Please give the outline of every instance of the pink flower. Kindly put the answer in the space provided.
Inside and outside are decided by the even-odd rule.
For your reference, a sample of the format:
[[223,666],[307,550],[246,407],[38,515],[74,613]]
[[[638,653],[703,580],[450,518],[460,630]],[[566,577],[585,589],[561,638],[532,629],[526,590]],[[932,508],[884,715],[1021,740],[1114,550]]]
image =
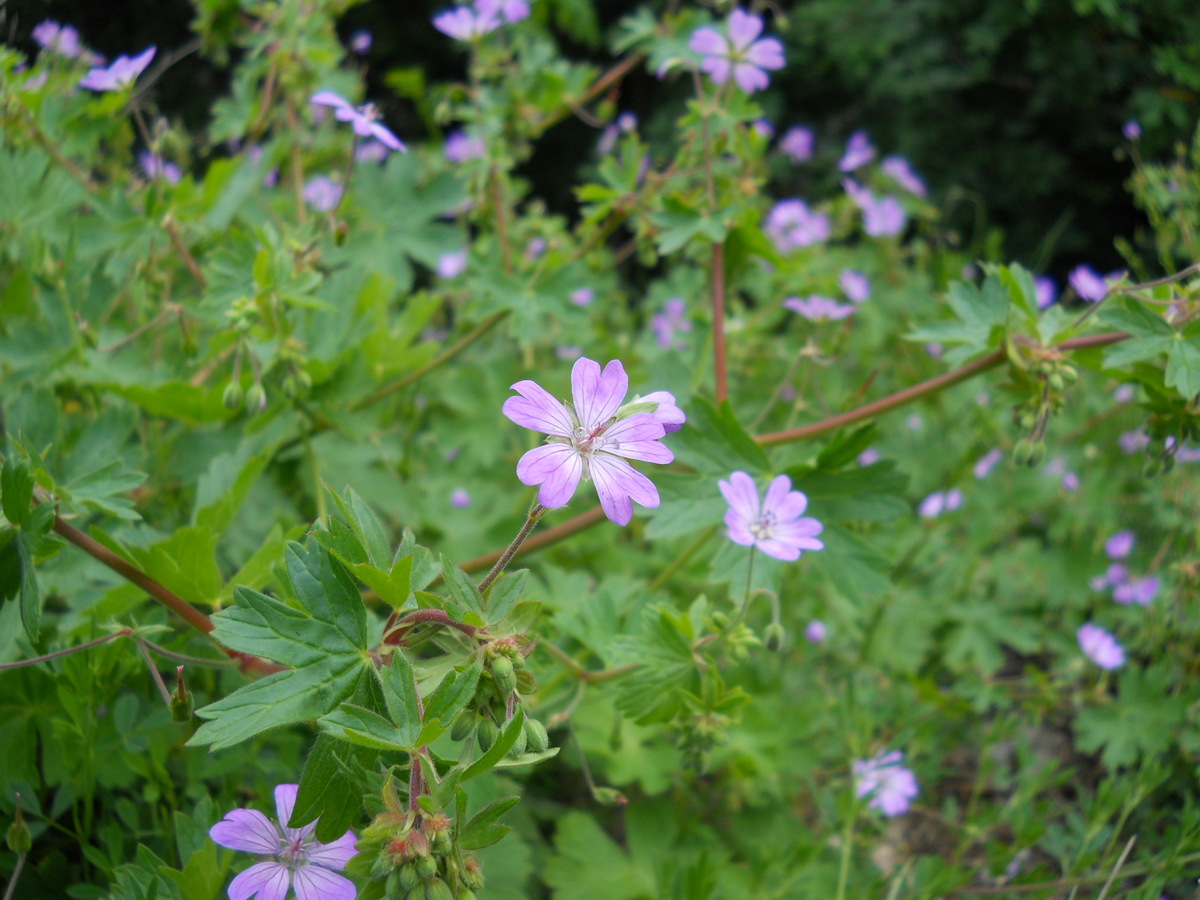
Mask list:
[[359,29],[351,34],[349,43],[352,51],[360,55],[364,55],[368,53],[373,43],[373,37],[371,31],[364,29]]
[[377,121],[380,115],[378,110],[374,105],[369,103],[357,108],[353,106],[345,99],[331,91],[320,91],[309,100],[313,104],[333,108],[336,120],[351,123],[355,134],[361,137],[372,137],[393,151],[405,151],[405,146],[395,134]]
[[850,172],[864,165],[872,160],[876,153],[875,149],[870,143],[866,132],[861,130],[852,134],[846,146],[845,152],[839,163],[839,169],[844,172]]
[[572,291],[569,298],[571,303],[576,306],[585,307],[591,304],[594,297],[594,289],[585,287]]
[[304,188],[303,196],[307,204],[315,210],[321,212],[330,212],[339,206],[344,190],[342,185],[325,176],[315,176],[307,182]]
[[450,500],[451,505],[457,508],[465,508],[469,506],[471,502],[470,495],[466,489],[460,487],[454,490],[451,495]]
[[1105,553],[1109,558],[1114,560],[1128,557],[1137,539],[1131,530],[1122,530],[1113,534],[1105,543]]
[[809,160],[813,154],[815,138],[812,129],[800,126],[796,126],[787,130],[779,141],[778,147],[781,152],[796,162],[803,162]]
[[923,518],[934,518],[939,516],[944,512],[951,512],[961,507],[964,499],[960,489],[952,489],[946,492],[936,492],[923,499],[918,508],[918,515]]
[[55,20],[45,20],[33,28],[31,35],[33,39],[41,48],[68,58],[76,58],[82,56],[83,48],[78,30],[69,25],[62,26]]
[[572,404],[563,404],[532,380],[521,381],[511,386],[520,396],[507,399],[502,412],[516,424],[550,435],[546,443],[525,453],[517,465],[517,477],[528,486],[540,485],[538,503],[551,509],[567,505],[582,479],[594,481],[605,514],[616,524],[625,525],[631,520],[633,501],[649,509],[659,506],[659,494],[651,481],[628,464],[627,458],[662,464],[673,461],[673,453],[660,442],[667,430],[653,412],[636,412],[622,416],[621,404],[628,391],[628,378],[619,360],[610,361],[602,371],[598,362],[580,357],[572,369]]
[[839,285],[846,297],[856,304],[864,302],[870,298],[871,291],[869,278],[864,274],[857,271],[846,269],[839,274]]
[[1147,576],[1142,578],[1133,578],[1116,585],[1113,594],[1113,599],[1118,603],[1124,605],[1134,604],[1147,607],[1156,597],[1161,586],[1160,580],[1155,576]]
[[1003,459],[1003,452],[998,448],[994,448],[978,460],[973,468],[974,476],[978,479],[982,479],[987,477],[992,469]]
[[356,854],[356,835],[350,830],[329,844],[322,844],[313,837],[316,821],[297,829],[288,827],[298,790],[298,784],[281,784],[274,789],[277,818],[274,822],[257,810],[237,809],[230,812],[208,832],[212,840],[221,846],[270,858],[256,863],[238,875],[228,887],[230,900],[246,900],[257,895],[260,900],[283,900],[293,886],[298,900],[354,900],[358,892],[353,882],[331,870],[344,868]]
[[906,215],[899,201],[895,197],[888,196],[863,207],[864,221],[864,231],[871,236],[890,236],[899,235],[904,229],[906,222]]
[[804,631],[805,638],[811,643],[817,644],[823,642],[827,636],[827,627],[819,620],[812,620],[806,627]]
[[799,314],[808,320],[817,322],[838,320],[846,318],[854,313],[856,308],[852,305],[841,304],[829,298],[816,295],[812,295],[804,299],[796,298],[788,298],[783,302],[783,306]]
[[892,156],[884,159],[880,166],[880,170],[903,188],[916,196],[923,197],[927,196],[927,189],[921,178],[916,174],[907,160],[897,156]]
[[125,89],[134,82],[150,63],[157,49],[152,46],[136,57],[120,56],[109,66],[92,68],[79,83],[81,87],[97,91],[111,92]]
[[1104,277],[1088,265],[1080,265],[1071,271],[1068,278],[1070,284],[1080,298],[1086,301],[1095,302],[1104,298],[1108,292],[1108,286]]
[[1036,299],[1036,303],[1039,309],[1045,309],[1052,305],[1057,298],[1057,288],[1055,282],[1052,278],[1044,276],[1040,276],[1034,279]]
[[1142,136],[1142,130],[1140,125],[1137,120],[1128,120],[1122,128],[1122,133],[1125,138],[1130,141],[1137,141]]
[[468,264],[468,250],[464,249],[460,251],[442,254],[438,260],[437,269],[439,277],[449,280],[461,275],[466,269]]
[[459,6],[443,12],[433,18],[432,23],[436,29],[453,38],[463,41],[471,41],[489,33],[500,26],[499,10],[493,4],[481,5],[475,10],[468,6]]
[[444,154],[447,160],[453,163],[461,163],[473,159],[483,158],[486,154],[486,147],[481,139],[467,134],[461,131],[454,131],[447,136],[444,148]]
[[1093,624],[1088,623],[1081,626],[1077,632],[1077,637],[1081,650],[1086,656],[1103,669],[1109,670],[1117,668],[1125,663],[1125,654],[1123,649],[1112,634]]
[[789,199],[780,202],[769,213],[765,227],[766,232],[781,253],[828,240],[830,227],[828,218],[822,214],[812,213],[804,202],[798,199]]
[[177,184],[182,179],[182,174],[178,166],[148,151],[142,151],[138,156],[139,164],[147,178],[151,180],[162,179],[172,185]]
[[801,492],[791,490],[791,480],[785,475],[779,475],[771,482],[761,503],[757,487],[750,475],[742,471],[734,471],[728,481],[718,481],[720,491],[730,506],[724,518],[728,537],[737,544],[756,547],[768,555],[784,561],[793,561],[799,558],[804,550],[813,551],[823,549],[824,543],[816,538],[823,530],[823,525],[816,519],[802,516],[807,506],[807,497]]
[[762,19],[735,8],[726,25],[727,36],[712,28],[701,28],[694,33],[689,43],[690,49],[704,57],[700,67],[717,84],[724,84],[732,75],[739,88],[747,94],[769,86],[769,78],[765,70],[779,70],[785,65],[782,44],[774,38],[757,39],[764,28]]
[[869,760],[857,760],[852,764],[856,783],[856,796],[860,798],[872,796],[867,808],[880,809],[886,816],[896,816],[908,811],[911,800],[920,792],[914,773],[909,769],[899,764],[903,759],[903,753],[899,751],[882,753]]
[[681,298],[670,298],[664,305],[663,312],[652,317],[651,326],[655,334],[657,343],[662,347],[668,349],[685,349],[687,345],[685,339],[676,337],[676,332],[686,333],[692,331],[692,324],[687,316],[686,303]]
[[860,453],[857,458],[857,465],[864,467],[869,466],[879,462],[882,457],[880,451],[873,447],[870,447]]

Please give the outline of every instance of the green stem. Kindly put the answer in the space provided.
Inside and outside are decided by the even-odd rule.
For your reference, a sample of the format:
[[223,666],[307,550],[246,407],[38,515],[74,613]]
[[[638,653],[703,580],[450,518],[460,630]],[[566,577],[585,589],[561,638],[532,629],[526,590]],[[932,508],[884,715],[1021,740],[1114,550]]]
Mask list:
[[483,594],[503,571],[541,518],[548,510],[535,501],[529,511],[525,522],[512,542],[501,554],[491,569],[478,586],[479,593]]
[[63,657],[107,643],[113,640],[133,634],[133,630],[127,628],[120,631],[73,646],[39,656],[8,663],[0,663],[0,670],[5,670],[25,667]]
[[845,900],[853,842],[857,819],[857,816],[850,816],[843,831],[836,900]]

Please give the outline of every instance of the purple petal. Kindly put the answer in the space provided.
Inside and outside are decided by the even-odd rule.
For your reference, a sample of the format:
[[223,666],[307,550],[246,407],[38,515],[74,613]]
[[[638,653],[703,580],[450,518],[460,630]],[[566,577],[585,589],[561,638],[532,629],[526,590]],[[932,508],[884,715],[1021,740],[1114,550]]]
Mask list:
[[263,813],[256,810],[244,809],[237,809],[230,812],[210,829],[209,835],[215,843],[231,849],[258,854],[276,854],[279,849],[281,836],[278,830]]
[[697,30],[692,36],[689,42],[689,48],[695,53],[706,56],[723,56],[727,54],[729,45],[725,37],[714,29],[705,27]]
[[331,843],[324,844],[314,841],[307,850],[308,859],[313,863],[331,869],[339,869],[344,868],[347,862],[355,856],[358,852],[356,848],[357,838],[353,831],[348,831]]
[[719,481],[719,487],[722,494],[735,512],[747,523],[758,518],[760,508],[758,491],[754,481],[746,472],[736,471],[730,477],[729,481]]
[[230,900],[244,900],[257,895],[259,900],[284,900],[288,892],[290,881],[290,870],[282,863],[270,861],[255,864],[238,875],[229,886],[228,893]]
[[784,67],[785,59],[782,45],[777,39],[767,38],[757,42],[751,46],[745,55],[744,60],[762,69],[776,70]]
[[611,440],[623,443],[631,441],[652,441],[660,439],[665,435],[665,428],[653,413],[638,413],[623,419],[618,420],[604,432],[603,438],[606,443]]
[[381,124],[376,122],[371,124],[370,133],[378,141],[393,150],[402,152],[406,150],[405,145],[392,131]]
[[641,397],[639,402],[653,402],[659,404],[651,414],[663,424],[665,433],[672,433],[679,430],[686,421],[686,415],[676,404],[673,394],[666,391],[656,391]]
[[[763,499],[762,508],[766,513],[774,513],[776,519],[783,517],[781,509],[791,491],[791,479],[785,475],[779,475],[772,480]],[[802,507],[797,515],[804,511]]]
[[351,104],[339,95],[331,91],[321,91],[316,94],[310,99],[310,103],[334,108],[339,111],[348,110],[352,110]]
[[504,415],[517,424],[536,431],[563,437],[571,437],[574,427],[571,418],[565,407],[537,383],[526,379],[511,386],[521,397],[511,397],[505,401],[502,411]]
[[764,553],[774,558],[789,562],[797,560],[801,555],[801,550],[788,543],[772,538],[755,540],[755,546]]
[[733,68],[734,79],[742,91],[748,94],[769,87],[769,78],[761,69],[749,63],[740,62]]
[[357,889],[354,883],[342,876],[323,868],[310,866],[297,869],[294,877],[297,900],[355,900]]
[[611,360],[601,373],[599,364],[587,358],[580,358],[572,368],[572,392],[575,410],[581,424],[589,432],[608,421],[616,412],[628,392],[628,378],[619,360]]
[[286,828],[291,817],[298,791],[298,784],[279,784],[274,791],[274,796],[279,824]]
[[558,508],[567,504],[573,495],[582,476],[582,463],[579,453],[567,444],[554,443],[535,448],[523,455],[517,466],[517,474],[522,483],[531,486],[542,485],[539,495],[539,502],[548,508]]
[[750,520],[740,514],[737,510],[731,508],[725,514],[724,521],[728,529],[728,537],[737,544],[748,546],[755,545],[756,539],[747,526]]
[[728,21],[728,31],[732,45],[739,50],[744,50],[752,44],[762,31],[763,23],[761,18],[747,13],[739,8],[733,11]]
[[728,79],[732,68],[729,60],[724,57],[714,56],[710,56],[705,58],[700,68],[709,75],[714,83],[719,84],[725,83]]
[[659,497],[656,489],[650,480],[620,459],[598,456],[591,461],[591,472],[602,506],[607,517],[616,524],[625,526],[632,517],[632,499],[647,508],[656,508],[659,504]]

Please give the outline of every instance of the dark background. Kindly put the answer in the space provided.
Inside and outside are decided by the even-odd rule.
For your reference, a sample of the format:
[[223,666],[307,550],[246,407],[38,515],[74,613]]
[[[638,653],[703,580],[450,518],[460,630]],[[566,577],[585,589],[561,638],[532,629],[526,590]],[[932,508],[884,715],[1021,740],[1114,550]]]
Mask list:
[[[818,155],[812,166],[797,172],[798,183],[777,185],[780,194],[804,191],[819,197],[835,187],[835,163],[850,132],[865,127],[882,154],[904,154],[928,182],[950,228],[979,245],[990,228],[1003,233],[1003,255],[1059,276],[1081,261],[1105,271],[1123,264],[1112,239],[1135,236],[1145,222],[1123,186],[1132,168],[1120,130],[1130,117],[1142,121],[1144,158],[1164,157],[1191,135],[1200,91],[1200,4],[1187,0],[1128,2],[1106,15],[1084,0],[811,0],[774,8],[787,14],[767,27],[784,40],[789,65],[760,99],[778,130],[803,122],[818,133]],[[88,45],[109,56],[138,51],[151,43],[167,49],[190,41],[194,7],[185,0],[8,0],[3,28],[7,41],[32,49],[28,32],[46,17],[77,26]],[[359,27],[375,35],[367,70],[372,98],[389,96],[383,79],[392,67],[423,67],[429,83],[462,77],[465,57],[432,29],[429,18],[449,3],[372,0],[351,8],[338,28],[344,38]],[[554,210],[571,215],[575,163],[596,140],[595,129],[567,120],[544,138],[524,174]],[[194,54],[160,79],[155,98],[163,112],[202,129],[211,103],[227,86],[227,72]],[[659,81],[642,71],[623,82],[617,104],[638,114],[646,134],[670,134],[669,122],[655,123],[656,109],[673,116],[679,107],[666,102],[687,86]],[[611,65],[611,54],[566,23],[568,5],[578,7],[581,0],[534,0],[534,14],[554,30],[568,56]],[[600,36],[642,3],[637,0],[599,0],[594,7]],[[396,99],[386,112],[405,140],[417,140],[424,126],[407,101]]]

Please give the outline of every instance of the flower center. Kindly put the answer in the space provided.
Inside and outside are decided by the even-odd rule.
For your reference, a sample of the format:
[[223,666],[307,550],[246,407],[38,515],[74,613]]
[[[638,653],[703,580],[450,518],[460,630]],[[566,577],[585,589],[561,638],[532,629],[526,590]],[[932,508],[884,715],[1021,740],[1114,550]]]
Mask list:
[[285,840],[281,841],[281,848],[277,856],[280,862],[290,867],[307,863],[306,838],[301,836],[289,841]]
[[573,434],[572,442],[576,450],[582,454],[590,456],[607,443],[601,439],[607,426],[606,422],[590,431],[582,426],[576,427]]
[[763,540],[772,538],[774,528],[776,523],[774,514],[769,512],[764,512],[753,522],[749,526],[749,530],[756,539]]

